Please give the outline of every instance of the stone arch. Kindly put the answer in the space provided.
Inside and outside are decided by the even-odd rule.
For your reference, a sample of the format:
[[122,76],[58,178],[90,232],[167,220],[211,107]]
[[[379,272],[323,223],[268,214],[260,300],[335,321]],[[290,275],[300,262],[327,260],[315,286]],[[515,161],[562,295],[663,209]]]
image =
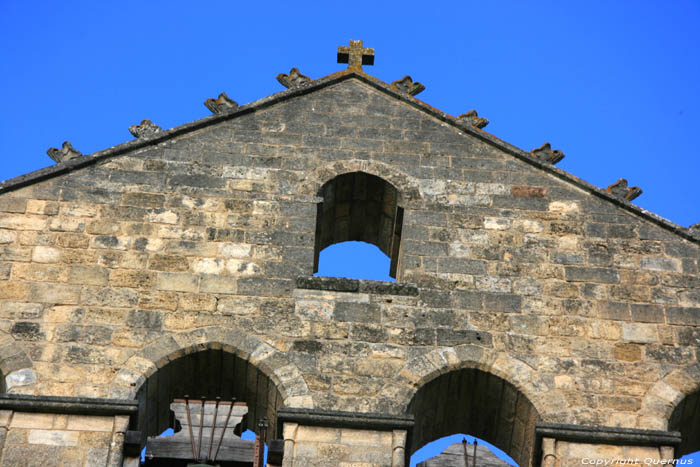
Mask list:
[[381,178],[394,186],[399,191],[399,204],[405,207],[412,206],[421,200],[421,194],[417,183],[412,177],[394,167],[378,161],[353,159],[349,160],[339,161],[320,166],[306,176],[299,193],[311,196],[318,196],[321,188],[327,182],[340,175],[355,172],[363,172]]
[[[313,403],[307,386],[299,369],[278,350],[259,339],[236,330],[211,326],[187,332],[177,333],[161,337],[127,360],[124,366],[113,379],[110,396],[116,398],[138,399],[139,411],[134,429],[141,431],[144,444],[146,436],[155,436],[171,425],[169,405],[173,398],[183,396],[212,398],[219,395],[224,400],[233,396],[249,405],[248,425],[252,430],[264,415],[269,419],[272,432],[276,429],[276,412],[280,407],[313,408]],[[221,375],[225,374],[236,374],[230,378]]]
[[0,393],[13,392],[13,388],[23,386],[27,386],[36,383],[36,375],[33,369],[33,363],[23,348],[10,334],[2,332],[0,335]]
[[700,450],[700,363],[696,363],[673,371],[657,382],[647,391],[642,403],[642,408],[638,422],[638,428],[645,428],[666,429],[672,431],[680,431],[682,438],[677,454],[682,455]]
[[[528,465],[532,458],[534,446],[534,426],[538,421],[545,420],[556,412],[566,412],[567,403],[563,396],[537,379],[536,371],[525,363],[508,355],[472,345],[436,349],[407,363],[393,382],[385,387],[383,396],[400,402],[396,409],[415,416],[416,422],[407,452],[411,453],[429,442],[444,436],[460,432],[466,432],[494,444],[506,452],[521,465]],[[495,413],[498,417],[498,424],[491,420]],[[503,429],[496,430],[496,425]]]

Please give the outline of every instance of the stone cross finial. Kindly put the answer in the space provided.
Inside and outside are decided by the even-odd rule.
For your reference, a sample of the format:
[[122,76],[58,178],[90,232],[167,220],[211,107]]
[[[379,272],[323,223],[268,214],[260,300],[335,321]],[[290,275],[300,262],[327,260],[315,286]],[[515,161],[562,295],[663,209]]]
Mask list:
[[374,65],[374,49],[368,48],[363,48],[363,40],[358,41],[350,40],[350,46],[339,46],[337,53],[337,63],[348,63],[348,70],[361,71],[363,65]]
[[211,98],[204,101],[204,104],[213,114],[218,115],[226,113],[236,109],[238,106],[237,102],[229,98],[225,92],[222,92],[217,99]]
[[565,157],[563,152],[559,150],[552,150],[550,143],[546,142],[541,146],[530,151],[531,155],[541,161],[546,163],[555,164],[561,161]]
[[130,133],[137,138],[143,139],[152,137],[162,130],[161,127],[154,123],[149,119],[145,119],[139,124],[130,126],[129,129]]
[[412,78],[408,74],[401,79],[392,82],[392,88],[397,91],[409,95],[414,96],[425,90],[425,86],[421,83],[417,82],[413,82]]
[[276,79],[284,86],[290,88],[301,86],[310,82],[310,78],[307,76],[300,73],[298,69],[295,67],[290,70],[289,74],[282,74],[277,75]]
[[637,187],[628,187],[628,183],[626,179],[621,178],[616,182],[607,187],[605,191],[618,199],[631,201],[638,197],[642,192],[641,188]]
[[468,112],[460,115],[457,119],[457,122],[462,125],[472,126],[480,129],[488,125],[489,121],[488,119],[478,116],[477,111],[473,109]]
[[47,153],[55,162],[60,163],[82,156],[82,153],[73,148],[73,147],[69,141],[65,141],[62,145],[62,149],[53,148],[53,147],[47,150]]

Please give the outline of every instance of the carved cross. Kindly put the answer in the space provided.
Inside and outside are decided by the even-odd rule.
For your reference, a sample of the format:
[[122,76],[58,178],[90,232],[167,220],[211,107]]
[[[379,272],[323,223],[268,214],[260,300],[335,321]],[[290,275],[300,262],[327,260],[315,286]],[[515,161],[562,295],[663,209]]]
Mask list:
[[337,63],[348,63],[348,70],[361,71],[363,65],[374,65],[374,49],[368,48],[363,48],[363,40],[358,41],[350,40],[350,46],[339,46],[337,54]]

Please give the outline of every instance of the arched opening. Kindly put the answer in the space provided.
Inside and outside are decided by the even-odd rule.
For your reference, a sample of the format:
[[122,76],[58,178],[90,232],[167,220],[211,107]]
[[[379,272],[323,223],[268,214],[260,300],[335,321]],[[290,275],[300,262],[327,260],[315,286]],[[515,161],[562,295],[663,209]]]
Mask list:
[[315,245],[314,272],[319,272],[320,251],[333,244],[351,241],[365,242],[376,246],[390,259],[389,276],[395,279],[397,274],[403,215],[403,210],[399,205],[400,194],[394,186],[379,177],[362,172],[354,172],[338,176],[324,184],[319,192],[319,196],[323,197],[323,202],[318,204]]
[[446,373],[430,381],[417,391],[410,404],[408,410],[415,418],[415,424],[408,449],[411,454],[431,442],[455,434],[467,434],[485,441],[502,450],[521,466],[530,465],[533,454],[534,442],[534,427],[540,417],[532,403],[514,386],[500,377],[477,369],[467,368]]
[[[220,348],[202,348],[197,351],[174,359],[146,379],[137,394],[139,409],[135,430],[140,431],[142,449],[146,444],[147,438],[161,435],[170,428],[177,432],[182,427],[171,410],[171,404],[184,398],[214,401],[218,398],[223,402],[230,402],[234,397],[237,404],[246,403],[247,412],[234,432],[239,436],[247,430],[257,431],[258,424],[264,416],[269,422],[268,441],[277,433],[276,420],[277,409],[282,406],[282,398],[274,383],[261,371],[249,362],[233,353]],[[217,426],[224,420],[220,415]],[[226,410],[221,408],[220,413],[225,414]],[[189,410],[196,415],[197,410]]]
[[339,277],[383,281],[394,281],[395,279],[389,275],[390,267],[390,258],[375,246],[364,242],[350,241],[338,243],[330,246],[321,251],[318,270],[315,275],[327,277]]
[[677,457],[686,456],[692,457],[695,460],[700,461],[700,388],[694,392],[688,395],[677,405],[672,413],[669,423],[669,431],[680,431],[682,440],[676,451]]

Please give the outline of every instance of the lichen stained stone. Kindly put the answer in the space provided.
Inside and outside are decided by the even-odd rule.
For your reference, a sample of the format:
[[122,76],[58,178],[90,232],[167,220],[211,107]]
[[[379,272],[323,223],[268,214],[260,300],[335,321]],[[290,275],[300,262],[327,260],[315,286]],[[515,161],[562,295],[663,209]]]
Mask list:
[[541,161],[554,165],[561,161],[565,156],[563,152],[559,150],[552,150],[550,143],[546,142],[541,146],[530,151],[531,155]]
[[457,119],[458,123],[464,126],[468,126],[475,127],[480,129],[483,128],[489,124],[489,120],[485,118],[479,117],[476,110],[473,109],[468,112],[460,115]]
[[410,95],[414,96],[425,90],[425,86],[421,83],[417,82],[414,82],[410,76],[406,74],[402,79],[398,80],[392,82],[392,88],[397,91],[401,93]]
[[73,147],[69,141],[64,141],[61,149],[55,148],[48,148],[47,153],[55,162],[60,163],[73,159],[77,158],[82,156],[82,153],[78,151]]
[[222,92],[217,99],[211,98],[204,101],[204,105],[215,115],[223,114],[229,112],[238,108],[238,104],[233,100],[229,98],[225,92]]
[[145,119],[139,124],[130,126],[129,129],[130,133],[135,137],[139,139],[144,139],[149,138],[154,136],[158,133],[162,131],[161,127],[155,124],[149,119]]
[[631,201],[638,197],[642,192],[641,188],[637,187],[628,187],[628,180],[621,178],[616,182],[612,184],[605,189],[606,192],[611,195],[618,199],[623,200]]
[[304,75],[299,72],[298,68],[293,67],[288,74],[279,73],[276,78],[281,84],[287,88],[293,88],[301,86],[310,82],[310,78],[308,76]]

